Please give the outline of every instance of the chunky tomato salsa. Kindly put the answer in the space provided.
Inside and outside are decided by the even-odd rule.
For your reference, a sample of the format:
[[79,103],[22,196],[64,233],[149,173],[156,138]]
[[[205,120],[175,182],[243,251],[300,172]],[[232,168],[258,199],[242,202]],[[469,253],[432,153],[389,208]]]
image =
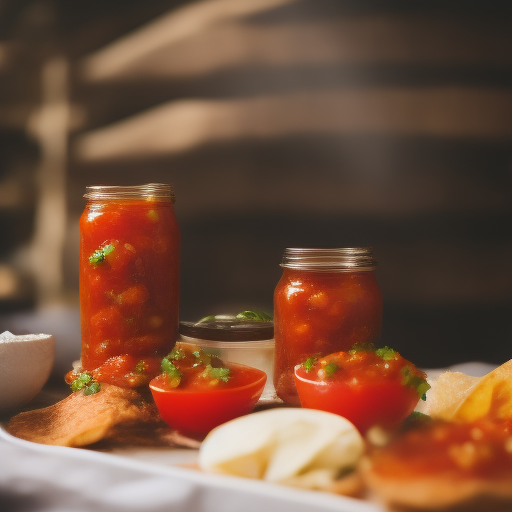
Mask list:
[[177,337],[178,327],[180,233],[171,201],[149,199],[89,201],[80,220],[81,241],[80,248],[80,292],[82,344],[81,357],[82,369],[93,374],[95,380],[111,382],[123,386],[134,387],[148,382],[158,369],[162,357],[170,351]]
[[457,475],[461,478],[502,478],[507,474],[512,484],[512,421],[483,419],[475,422],[467,423],[446,422],[441,420],[433,420],[418,428],[412,429],[399,437],[387,447],[376,449],[372,455],[373,471],[384,476],[407,480],[430,475]]
[[298,401],[293,381],[293,368],[312,354],[326,355],[336,351],[348,350],[356,343],[376,343],[380,336],[382,319],[382,295],[373,272],[324,272],[306,271],[284,268],[283,275],[276,288],[274,296],[275,352],[274,383],[278,396],[286,402],[297,405]]

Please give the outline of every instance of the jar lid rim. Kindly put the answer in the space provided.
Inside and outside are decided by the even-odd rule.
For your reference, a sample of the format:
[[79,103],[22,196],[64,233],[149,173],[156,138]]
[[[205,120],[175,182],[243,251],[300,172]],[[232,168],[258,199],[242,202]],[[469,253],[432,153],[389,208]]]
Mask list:
[[286,248],[283,255],[281,266],[285,268],[319,271],[371,271],[377,269],[377,263],[373,255],[373,251],[372,247],[352,247],[330,248],[301,248],[293,247],[291,248]]
[[149,199],[170,201],[174,204],[175,198],[173,188],[171,184],[161,183],[148,183],[140,185],[94,185],[86,187],[86,192],[83,197],[89,200],[103,200],[108,199],[112,200],[121,199]]
[[200,323],[181,321],[179,325],[179,333],[189,337],[214,341],[252,341],[267,340],[273,338],[274,334],[274,326],[273,322],[216,322]]

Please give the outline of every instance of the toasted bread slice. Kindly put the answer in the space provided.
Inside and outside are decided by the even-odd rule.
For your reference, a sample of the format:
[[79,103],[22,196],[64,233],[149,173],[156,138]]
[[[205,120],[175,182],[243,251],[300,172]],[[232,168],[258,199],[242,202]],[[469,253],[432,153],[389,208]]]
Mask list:
[[485,511],[502,512],[510,512],[512,508],[512,489],[510,475],[500,479],[486,480],[474,478],[462,479],[453,474],[438,474],[426,475],[405,481],[399,478],[395,478],[390,475],[384,475],[373,470],[372,461],[368,456],[361,460],[360,468],[364,483],[376,497],[386,505],[389,509],[406,512],[420,511],[437,512],[481,512]]
[[437,420],[398,435],[388,446],[373,449],[362,459],[359,468],[366,486],[389,507],[397,510],[454,511],[512,510],[512,422],[508,420],[482,420],[472,423],[457,423]]

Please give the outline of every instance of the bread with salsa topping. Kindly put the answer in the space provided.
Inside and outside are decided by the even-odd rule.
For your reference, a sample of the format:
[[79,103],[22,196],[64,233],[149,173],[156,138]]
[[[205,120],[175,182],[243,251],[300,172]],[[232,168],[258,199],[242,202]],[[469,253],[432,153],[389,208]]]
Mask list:
[[512,421],[483,419],[472,423],[459,423],[435,420],[410,430],[392,440],[387,446],[373,449],[361,460],[360,469],[365,484],[376,497],[392,510],[423,511],[512,511]]

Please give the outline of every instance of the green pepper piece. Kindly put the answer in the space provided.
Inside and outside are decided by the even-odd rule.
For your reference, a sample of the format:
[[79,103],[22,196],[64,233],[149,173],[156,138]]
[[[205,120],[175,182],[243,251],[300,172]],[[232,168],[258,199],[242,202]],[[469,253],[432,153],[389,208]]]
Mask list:
[[303,367],[307,374],[308,373],[310,372],[317,361],[317,358],[313,357],[310,357],[300,365]]

